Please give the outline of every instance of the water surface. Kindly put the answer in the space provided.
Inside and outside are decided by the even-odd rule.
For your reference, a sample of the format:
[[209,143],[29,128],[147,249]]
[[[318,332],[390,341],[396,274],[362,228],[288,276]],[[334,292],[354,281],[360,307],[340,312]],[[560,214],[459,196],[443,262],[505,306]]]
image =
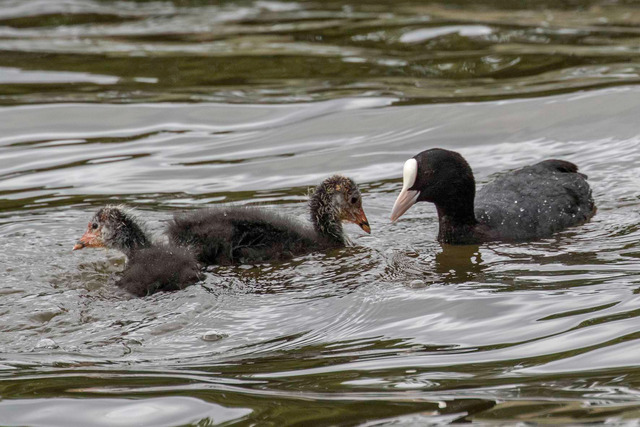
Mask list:
[[[5,425],[208,425],[402,425],[456,422],[637,422],[640,406],[639,331],[640,299],[640,156],[637,11],[630,2],[577,2],[565,10],[538,3],[519,10],[499,2],[437,4],[429,2],[219,2],[73,2],[6,1],[0,5],[0,358],[0,424]],[[176,293],[134,299],[113,286],[125,258],[113,251],[70,251],[92,213],[107,202],[131,205],[158,237],[173,212],[224,203],[259,204],[306,220],[308,189],[334,172],[346,173],[360,183],[373,234],[346,226],[355,247],[307,255],[283,264],[214,268],[203,283]],[[437,244],[437,215],[430,204],[415,206],[395,225],[387,220],[400,186],[404,160],[429,146],[455,149],[468,158],[480,186],[501,172],[552,157],[574,161],[589,178],[599,210],[591,222],[537,242],[454,247]]]

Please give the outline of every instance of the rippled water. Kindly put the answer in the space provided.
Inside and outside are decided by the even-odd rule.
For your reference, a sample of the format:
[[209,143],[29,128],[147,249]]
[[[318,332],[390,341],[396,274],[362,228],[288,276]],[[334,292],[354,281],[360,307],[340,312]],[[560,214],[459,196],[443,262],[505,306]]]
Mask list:
[[[509,2],[357,2],[138,2],[4,0],[0,5],[0,265],[0,425],[171,425],[221,423],[248,425],[399,425],[457,422],[638,422],[640,411],[640,165],[639,9],[633,2],[571,1],[563,10],[543,1],[516,8]],[[214,268],[203,284],[175,293],[134,299],[113,286],[125,258],[114,251],[70,251],[93,211],[107,202],[133,205],[157,234],[175,211],[222,203],[259,204],[305,219],[307,190],[335,171],[358,180],[373,233],[346,226],[356,247],[308,255],[284,264]],[[432,205],[416,205],[395,225],[387,219],[400,186],[402,162],[417,152],[435,146],[458,150],[469,160],[480,186],[499,172],[553,157],[574,161],[589,178],[599,211],[590,223],[531,243],[451,247],[436,243],[437,217]]]

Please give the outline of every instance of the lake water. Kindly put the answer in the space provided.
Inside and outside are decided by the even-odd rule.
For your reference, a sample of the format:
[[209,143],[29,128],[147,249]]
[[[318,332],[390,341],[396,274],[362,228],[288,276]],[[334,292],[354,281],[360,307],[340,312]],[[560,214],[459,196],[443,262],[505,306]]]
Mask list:
[[[0,5],[0,424],[9,426],[206,425],[405,425],[458,422],[638,423],[640,419],[640,31],[640,10],[636,1],[572,1],[562,10],[554,2],[454,1],[444,5],[430,1],[280,2],[4,0]],[[158,235],[174,212],[224,203],[257,204],[306,220],[308,189],[337,171],[358,181],[373,234],[346,226],[355,247],[308,255],[283,264],[212,268],[203,284],[174,293],[135,299],[113,286],[125,257],[116,251],[70,251],[94,211],[108,202],[131,205]],[[469,160],[480,186],[501,172],[552,157],[574,161],[589,178],[599,211],[591,222],[543,240],[526,243],[452,247],[438,244],[436,210],[429,204],[416,205],[395,225],[388,218],[401,184],[403,161],[431,146],[455,149]]]

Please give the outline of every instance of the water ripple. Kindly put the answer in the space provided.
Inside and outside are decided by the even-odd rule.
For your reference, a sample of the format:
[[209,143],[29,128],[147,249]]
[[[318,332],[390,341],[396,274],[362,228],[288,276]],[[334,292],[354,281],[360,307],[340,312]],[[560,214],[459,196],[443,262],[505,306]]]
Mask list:
[[[203,2],[8,1],[0,5],[0,217],[0,405],[5,424],[67,424],[70,410],[86,425],[133,419],[138,425],[235,423],[387,425],[462,422],[624,422],[637,419],[640,372],[636,361],[640,302],[640,150],[637,53],[639,13],[624,2],[590,2],[578,10],[543,2],[539,8],[523,9],[498,1],[442,6],[426,2],[301,3],[261,1],[212,5]],[[133,298],[113,285],[124,265],[124,255],[113,251],[70,251],[96,208],[110,202],[132,205],[159,241],[173,212],[225,203],[260,205],[307,221],[308,189],[333,172],[347,174],[359,182],[373,234],[346,225],[353,247],[312,254],[279,264],[210,268],[203,283],[176,293]],[[588,177],[599,210],[591,222],[538,241],[455,247],[437,244],[437,215],[432,205],[416,205],[396,224],[389,223],[390,209],[400,188],[403,161],[431,146],[455,149],[467,157],[480,186],[506,171],[550,157],[574,161]],[[53,406],[70,409],[47,419]]]

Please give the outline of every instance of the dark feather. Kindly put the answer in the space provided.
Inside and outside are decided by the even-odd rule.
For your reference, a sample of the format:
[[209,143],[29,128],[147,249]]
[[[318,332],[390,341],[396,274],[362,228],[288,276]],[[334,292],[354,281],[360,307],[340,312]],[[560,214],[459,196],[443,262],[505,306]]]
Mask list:
[[116,284],[121,288],[137,296],[146,296],[158,292],[180,290],[202,279],[200,270],[191,251],[187,249],[168,245],[160,245],[138,250],[133,253],[120,279]]
[[491,228],[491,234],[502,240],[526,240],[543,237],[547,237],[560,230],[587,222],[595,213],[595,206],[590,188],[584,176],[577,173],[578,167],[571,163],[557,160],[549,160],[502,175],[492,182],[487,184],[478,191],[475,204],[475,211],[478,222]]
[[315,190],[310,199],[310,224],[304,224],[293,218],[287,217],[267,209],[252,207],[216,207],[188,213],[177,214],[169,224],[167,232],[172,243],[192,248],[196,252],[198,260],[204,264],[232,264],[266,262],[284,260],[314,251],[334,247],[344,247],[347,242],[342,225],[343,218],[353,218],[354,212],[363,212],[361,208],[361,196],[355,181],[343,176],[335,175],[324,180]]
[[204,209],[194,212],[179,214],[169,223],[167,232],[172,243],[193,248],[197,254],[198,260],[204,264],[224,264],[251,263],[284,260],[315,250],[332,246],[332,242],[320,236],[310,227],[296,220],[265,209],[235,206]]

